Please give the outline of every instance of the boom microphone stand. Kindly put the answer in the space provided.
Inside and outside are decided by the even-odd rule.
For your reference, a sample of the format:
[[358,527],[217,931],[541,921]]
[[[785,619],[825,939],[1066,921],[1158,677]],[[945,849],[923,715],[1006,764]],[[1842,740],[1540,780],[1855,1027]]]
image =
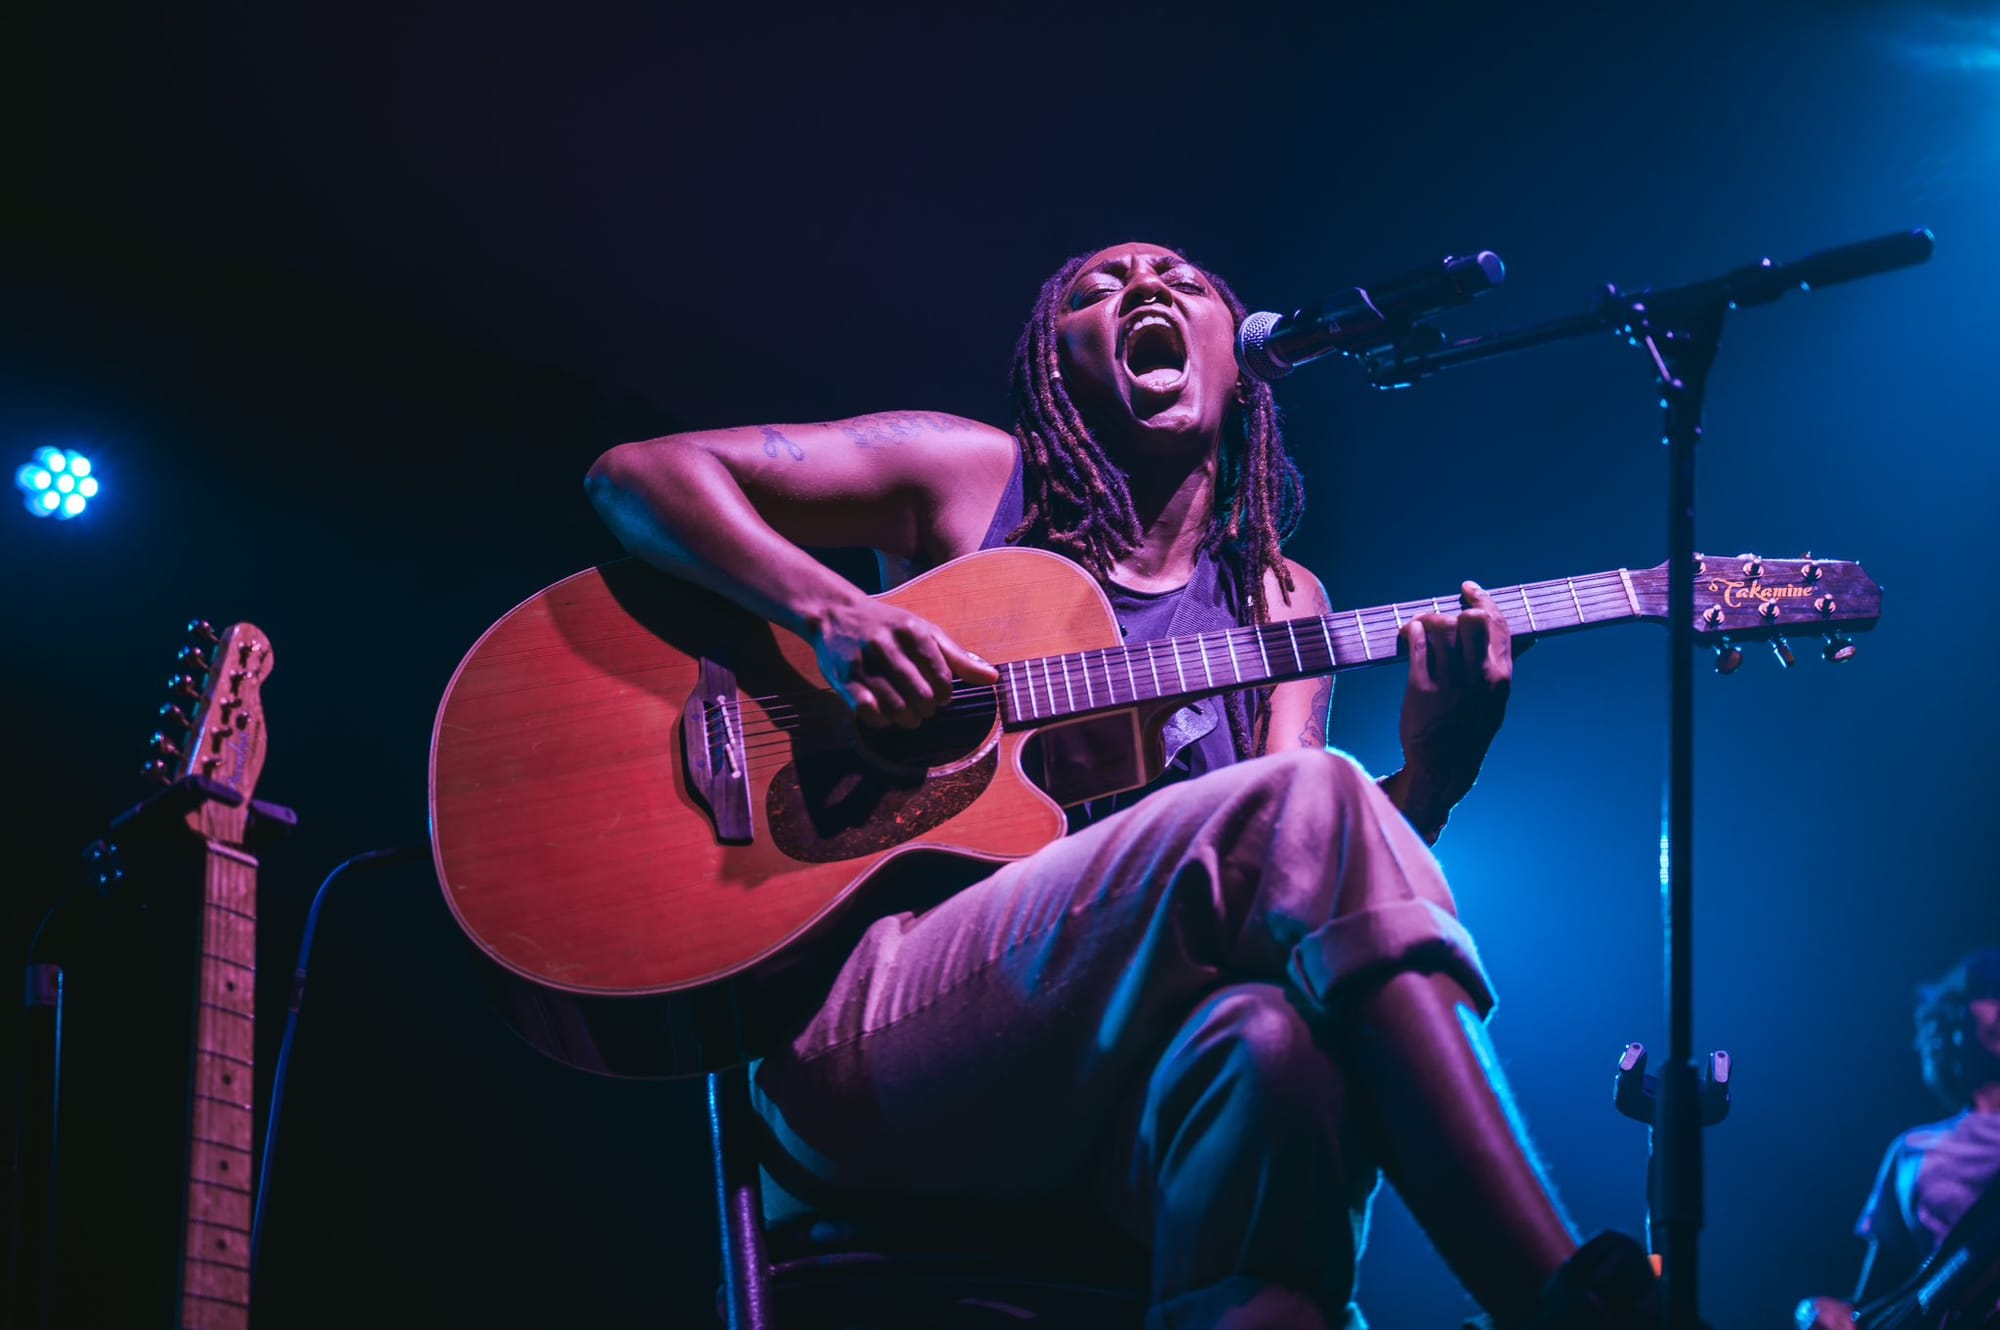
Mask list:
[[1697,1330],[1697,1241],[1703,1218],[1701,1154],[1702,1076],[1692,1050],[1692,930],[1694,578],[1700,572],[1695,553],[1695,445],[1699,442],[1706,382],[1727,311],[1774,301],[1792,289],[1809,290],[1925,262],[1935,246],[1929,230],[1919,229],[1827,250],[1781,266],[1766,259],[1715,278],[1675,288],[1622,293],[1611,287],[1594,311],[1533,327],[1443,344],[1434,329],[1417,325],[1397,348],[1365,357],[1370,384],[1380,389],[1407,387],[1442,370],[1577,336],[1612,330],[1646,352],[1658,376],[1665,419],[1664,441],[1669,449],[1668,537],[1669,579],[1670,678],[1669,763],[1663,825],[1662,886],[1668,945],[1666,988],[1670,1057],[1661,1071],[1653,1124],[1660,1185],[1658,1209],[1662,1234],[1664,1323],[1668,1330]]

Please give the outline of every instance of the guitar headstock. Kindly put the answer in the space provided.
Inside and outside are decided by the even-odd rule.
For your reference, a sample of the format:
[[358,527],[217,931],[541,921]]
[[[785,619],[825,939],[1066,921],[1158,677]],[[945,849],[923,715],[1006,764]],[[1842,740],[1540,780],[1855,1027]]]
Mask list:
[[[1856,650],[1850,634],[1873,628],[1881,613],[1881,589],[1857,562],[1804,557],[1793,560],[1772,560],[1748,553],[1731,558],[1698,555],[1693,576],[1694,632],[1715,644],[1717,671],[1729,675],[1741,664],[1741,642],[1769,640],[1780,663],[1788,667],[1795,661],[1792,639],[1819,639],[1823,658],[1838,663],[1852,659]],[[1632,573],[1634,591],[1647,618],[1667,617],[1667,565]]]
[[169,699],[160,709],[162,728],[151,737],[155,758],[143,770],[147,778],[165,785],[190,776],[206,777],[242,797],[240,806],[230,808],[206,800],[189,819],[198,831],[225,839],[237,840],[264,763],[267,738],[260,688],[275,659],[265,633],[251,623],[236,623],[218,633],[207,623],[196,619],[188,624],[189,642],[179,652],[180,671],[168,681]]

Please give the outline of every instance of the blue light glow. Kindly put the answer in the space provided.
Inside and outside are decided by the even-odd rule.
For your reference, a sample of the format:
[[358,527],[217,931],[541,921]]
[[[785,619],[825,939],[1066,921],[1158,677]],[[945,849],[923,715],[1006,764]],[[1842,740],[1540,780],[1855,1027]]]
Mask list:
[[1918,30],[1904,39],[1905,54],[1919,67],[1932,70],[2000,71],[2000,19],[1984,16],[1933,13],[1924,16],[1914,25]]
[[67,520],[84,514],[89,500],[99,495],[100,483],[88,458],[74,450],[43,446],[35,450],[30,461],[19,467],[15,474],[16,487],[23,495],[24,505],[32,515]]

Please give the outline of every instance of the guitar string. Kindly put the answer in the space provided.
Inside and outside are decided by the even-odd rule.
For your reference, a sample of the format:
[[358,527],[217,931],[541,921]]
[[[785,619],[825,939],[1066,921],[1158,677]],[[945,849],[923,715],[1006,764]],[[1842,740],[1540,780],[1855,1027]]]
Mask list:
[[[742,726],[746,740],[752,734],[764,734],[776,730],[789,730],[799,714],[799,708],[769,704],[780,703],[785,697],[808,697],[819,700],[833,696],[833,690],[829,688],[753,697],[724,699],[711,711],[708,724],[710,741],[716,738],[717,726],[726,726],[734,722]],[[1006,669],[1026,664],[1033,660],[1056,660],[1064,671],[1068,670],[1067,660],[1073,656],[1078,658],[1078,672],[1096,664],[1106,669],[1112,680],[1110,709],[1148,699],[1139,697],[1118,699],[1114,676],[1110,671],[1112,653],[1130,649],[1117,647],[1091,649],[1082,653],[1065,653],[1059,656],[1030,658],[1026,661],[1003,662],[1001,668]],[[1254,646],[1258,641],[1258,633],[1266,634],[1263,640],[1265,647],[1276,646],[1281,653],[1291,645],[1289,633],[1279,634],[1275,629],[1288,621],[1279,621],[1273,624],[1250,626],[1223,631],[1217,635],[1224,645]],[[948,704],[956,710],[961,704],[959,699],[970,699],[983,693],[995,697],[1003,684],[1011,688],[1014,684],[1004,677],[999,684],[975,684],[955,688]],[[1074,714],[1078,709],[1073,707],[1074,677],[1066,678],[1065,694],[1073,705],[1055,707],[1047,718],[1052,719],[1059,714]],[[1593,610],[1615,603],[1629,604],[1621,594],[1614,597],[1608,593],[1593,596],[1589,603]],[[744,703],[760,704],[766,720],[745,722],[741,718]],[[1218,644],[1208,634],[1197,634],[1181,640],[1199,639],[1198,657]],[[1344,645],[1356,645],[1357,632],[1343,627],[1339,634]],[[1045,667],[1045,677],[1040,686],[1044,692],[1053,687],[1053,674]],[[1096,663],[1086,659],[1092,652],[1101,653]],[[1337,653],[1331,665],[1337,667],[1340,659]],[[1262,680],[1252,680],[1243,686],[1253,686]],[[1314,649],[1315,661],[1322,652]],[[1315,666],[1313,672],[1327,672]],[[1156,662],[1148,661],[1149,671]],[[1378,659],[1386,662],[1390,657],[1384,656]],[[1094,690],[1087,690],[1087,695],[1094,695]],[[1081,710],[1093,709],[1087,706]]]
[[[1290,648],[1291,633],[1281,631],[1285,625],[1314,622],[1324,619],[1333,635],[1341,639],[1343,645],[1361,645],[1369,661],[1387,660],[1391,657],[1374,655],[1355,627],[1342,623],[1343,619],[1355,617],[1352,612],[1346,615],[1316,616],[1299,620],[1280,620],[1266,625],[1248,625],[1211,634],[1195,634],[1177,639],[1151,639],[1156,644],[1164,641],[1197,642],[1197,660],[1217,645],[1256,648],[1261,637],[1265,649],[1275,646],[1282,652]],[[745,703],[756,704],[772,719],[784,719],[797,713],[797,709],[782,706],[784,699],[792,697],[822,698],[831,694],[832,689],[811,689],[722,700],[721,706],[740,709]],[[1621,584],[1615,591],[1609,588],[1595,588],[1586,596],[1579,587],[1577,597],[1572,599],[1566,587],[1560,597],[1550,597],[1543,608],[1569,608],[1573,614],[1579,602],[1586,607],[1586,613],[1616,605],[1630,606]],[[1108,668],[1114,661],[1113,653],[1131,653],[1139,644],[1128,646],[1114,646],[999,663],[1002,670],[1026,665],[1035,660],[1064,662],[1077,658],[1079,671],[1095,664]],[[1375,624],[1392,635],[1401,631],[1388,627],[1395,622],[1406,624],[1418,614],[1396,620],[1389,616],[1407,606],[1422,606],[1425,602],[1406,602],[1393,607],[1379,607]],[[955,688],[952,697],[953,705],[959,698],[994,691],[1009,681],[1004,677],[997,684],[976,684]],[[1555,627],[1569,627],[1577,624],[1550,624],[1530,631],[1547,631]],[[1169,660],[1179,653],[1185,669],[1185,655],[1180,652],[1169,652]],[[1464,607],[1450,607],[1446,613],[1462,612]],[[1361,611],[1362,623],[1366,624],[1369,611]],[[1129,662],[1135,666],[1142,662],[1134,656]],[[1116,664],[1127,664],[1125,658],[1116,658]],[[1076,684],[1072,679],[1067,686],[1072,690]],[[1427,607],[1416,613],[1434,612]],[[1058,669],[1068,669],[1067,664],[1059,664]],[[1087,659],[1094,654],[1099,658],[1094,661]],[[1046,690],[1050,685],[1045,681],[1042,686]],[[1126,701],[1146,700],[1135,697]],[[718,719],[711,723],[727,723]],[[1155,662],[1148,660],[1149,667]]]
[[[817,700],[834,696],[832,689],[815,689],[808,692],[796,692],[745,698],[723,699],[712,709],[707,722],[708,739],[713,742],[718,734],[718,727],[726,728],[734,722],[747,752],[752,740],[787,734],[796,729],[800,708],[768,705],[789,697],[809,696]],[[1587,597],[1580,586],[1571,596],[1569,587],[1565,584],[1560,595],[1548,595],[1544,608],[1568,605],[1573,612],[1583,606],[1587,613],[1613,605],[1630,606],[1630,600],[1625,596],[1622,582],[1615,588],[1594,586]],[[1254,645],[1259,639],[1258,634],[1267,634],[1263,641],[1266,647],[1275,645],[1282,651],[1290,647],[1290,634],[1276,632],[1281,625],[1303,621],[1280,621],[1271,624],[1244,626],[1215,634],[1227,645]],[[992,699],[991,706],[997,710],[999,706],[998,692],[1007,681],[1004,677],[1001,683],[972,685],[954,688],[949,705],[953,711],[968,720],[986,710],[986,705],[970,700],[983,695]],[[1092,648],[1084,653],[1065,653],[1061,656],[1028,658],[1063,661],[1072,656],[1079,657],[1079,667],[1086,669],[1093,663],[1084,658],[1092,651],[1101,652],[1099,662],[1109,671],[1111,653],[1131,650],[1123,647]],[[1391,607],[1379,607],[1375,612],[1378,623],[1385,626],[1391,621],[1383,612],[1394,615],[1406,607],[1424,606],[1426,602],[1404,602]],[[744,703],[763,703],[764,719],[747,721],[741,719]],[[1356,645],[1361,635],[1357,630],[1342,625],[1336,634],[1345,645]],[[1215,643],[1209,634],[1195,634],[1180,641],[1196,640],[1203,645],[1198,651],[1212,649]],[[1118,699],[1114,686],[1109,710],[1149,698]],[[1058,708],[1047,718],[1054,719],[1057,714],[1076,714],[1070,708]],[[1001,663],[1003,669],[1025,664],[1024,660]],[[1345,616],[1323,616],[1330,626]],[[1066,680],[1065,694],[1073,694],[1074,682]],[[1053,685],[1046,677],[1041,685],[1045,691]],[[1454,606],[1444,612],[1461,612],[1466,607]],[[1360,611],[1364,625],[1371,611]],[[1595,575],[1597,581],[1611,575]],[[1418,614],[1432,611],[1428,609],[1417,610]],[[1315,660],[1322,652],[1314,651]],[[1337,654],[1332,664],[1338,666]],[[1384,655],[1381,660],[1385,662],[1390,658]],[[1578,619],[1579,625],[1588,619]],[[1365,640],[1358,644],[1366,648]]]
[[[733,709],[742,734],[739,750],[747,761],[771,751],[791,749],[793,742],[788,736],[800,726],[796,718],[778,717],[767,723],[741,721],[742,701],[732,699],[719,702],[718,709]],[[955,690],[951,711],[955,718],[969,725],[1000,710],[998,685],[976,685]],[[1098,709],[1112,711],[1149,699],[1144,697],[1118,698],[1114,689],[1111,702]],[[1029,720],[1050,720],[1074,718],[1089,711],[1085,709],[1055,711],[1046,716],[1029,716]],[[981,742],[991,731],[991,719],[981,724]],[[833,697],[832,689],[815,690],[815,695],[822,698]],[[711,715],[709,736],[712,741],[715,736],[713,727],[719,718]],[[920,727],[895,727],[910,733]],[[892,731],[886,725],[881,732],[887,734]],[[1329,673],[1314,666],[1313,672]],[[985,700],[974,700],[982,693]],[[728,723],[727,718],[720,718],[723,725]],[[1051,686],[1046,679],[1042,688]],[[1243,686],[1255,686],[1256,680]]]
[[[1173,639],[1150,639],[1155,644],[1172,641],[1255,647],[1259,633],[1269,633],[1281,643],[1289,635],[1277,633],[1284,624],[1315,623],[1324,618],[1333,633],[1350,642],[1358,633],[1347,623],[1358,613],[1351,611],[1325,616],[1309,616],[1303,619],[1275,621],[1264,625],[1249,625],[1208,633],[1192,634]],[[1395,635],[1403,625],[1425,613],[1439,612],[1427,602],[1407,602],[1358,612],[1362,624],[1381,630],[1369,636]],[[1631,603],[1620,588],[1593,587],[1587,596],[1580,587],[1576,596],[1593,610]],[[1002,667],[1023,665],[1031,661],[1046,660],[1060,661],[1097,652],[1134,651],[1140,644],[1114,646],[999,663]],[[744,697],[739,700],[762,704],[782,701],[785,697],[814,695],[826,690],[814,689]],[[1545,603],[1535,608],[1576,609],[1575,602],[1567,589],[1547,597]],[[1575,625],[1554,624],[1516,631],[1547,631],[1554,627]],[[1441,612],[1454,615],[1463,611],[1463,606],[1444,607]],[[1413,611],[1405,616],[1400,612],[1407,608]],[[1371,661],[1377,658],[1370,652],[1365,652]]]

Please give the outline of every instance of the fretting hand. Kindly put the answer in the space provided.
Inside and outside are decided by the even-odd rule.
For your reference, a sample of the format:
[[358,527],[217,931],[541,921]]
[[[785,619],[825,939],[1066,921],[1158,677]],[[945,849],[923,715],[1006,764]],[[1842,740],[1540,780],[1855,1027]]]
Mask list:
[[1404,625],[1400,635],[1411,665],[1399,724],[1405,764],[1401,779],[1408,804],[1404,809],[1419,826],[1441,824],[1451,808],[1471,787],[1504,715],[1513,673],[1513,645],[1510,626],[1486,591],[1470,580],[1462,584],[1460,614],[1426,613]]

